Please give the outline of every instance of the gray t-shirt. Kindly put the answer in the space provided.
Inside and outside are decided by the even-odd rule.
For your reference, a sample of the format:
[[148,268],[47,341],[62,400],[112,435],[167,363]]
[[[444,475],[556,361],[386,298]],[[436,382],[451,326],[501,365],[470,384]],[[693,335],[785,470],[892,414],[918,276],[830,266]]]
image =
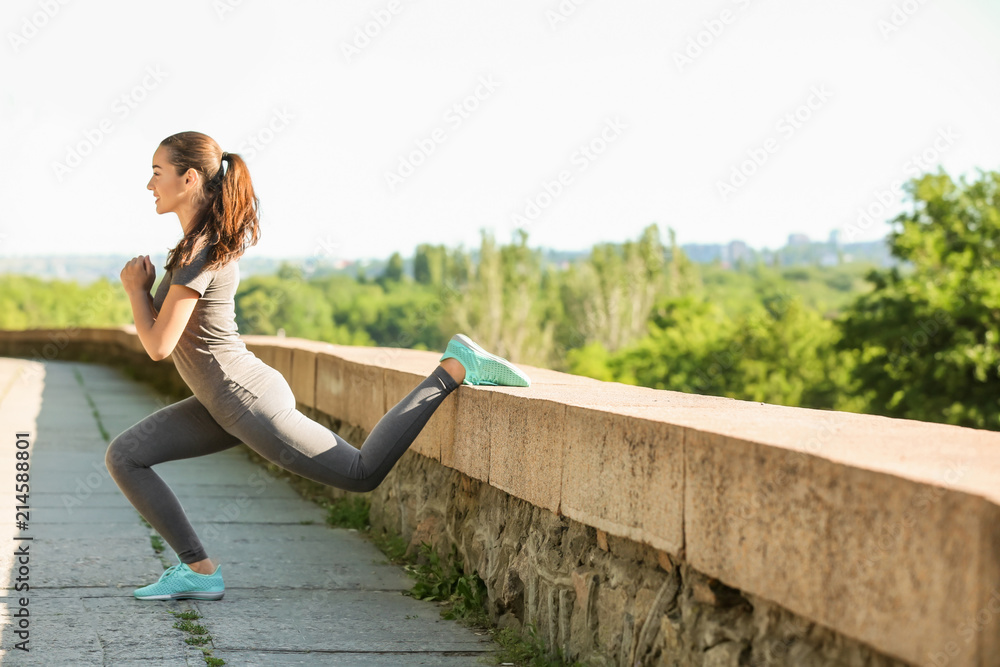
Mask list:
[[205,271],[210,246],[204,244],[193,256],[190,263],[173,271],[166,271],[154,295],[154,306],[159,312],[171,284],[184,285],[196,290],[200,295],[192,314],[171,356],[182,379],[218,422],[224,426],[233,423],[275,379],[277,371],[268,366],[247,349],[239,335],[235,319],[235,295],[239,282],[238,260],[211,271]]

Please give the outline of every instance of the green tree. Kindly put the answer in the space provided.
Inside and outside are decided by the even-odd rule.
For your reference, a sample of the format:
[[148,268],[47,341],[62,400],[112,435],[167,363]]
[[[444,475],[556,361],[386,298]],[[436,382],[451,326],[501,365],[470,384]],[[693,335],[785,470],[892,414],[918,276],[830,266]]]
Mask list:
[[384,286],[388,283],[398,283],[403,280],[404,272],[404,264],[403,259],[399,252],[394,252],[390,257],[388,262],[382,274],[377,280],[378,283]]
[[265,276],[252,276],[242,283],[236,297],[236,318],[239,331],[245,334],[275,335],[281,332],[288,336],[299,337],[316,340],[331,341],[334,335],[333,311],[330,305],[322,296],[322,292],[313,285],[295,276],[300,274],[292,267],[286,267],[282,272],[285,277],[279,275]]
[[465,332],[479,340],[483,346],[501,356],[520,363],[548,365],[554,345],[555,322],[549,317],[552,305],[545,296],[555,293],[550,278],[542,268],[541,252],[527,247],[527,231],[517,228],[513,243],[498,247],[493,237],[482,229],[479,261],[474,278],[458,290],[460,297],[450,300],[445,328]]
[[677,247],[672,248],[672,261],[668,264],[666,252],[660,240],[657,224],[645,227],[638,241],[628,241],[623,244],[604,243],[593,246],[587,261],[569,271],[563,297],[566,312],[576,330],[569,337],[564,331],[559,338],[574,338],[582,343],[598,342],[607,350],[613,352],[642,336],[646,330],[646,322],[655,301],[670,288],[680,289],[680,278],[673,284],[668,275],[687,273],[682,254]]
[[414,255],[414,279],[418,284],[433,285],[440,285],[443,281],[447,272],[449,258],[445,246],[441,245],[419,244]]
[[979,171],[978,179],[970,184],[963,176],[957,184],[943,170],[906,183],[914,208],[892,220],[891,253],[912,268],[905,273],[898,268],[872,271],[868,277],[874,290],[858,298],[838,322],[843,335],[838,349],[852,351],[858,358],[853,375],[868,402],[869,413],[991,429],[1000,429],[1000,377],[998,373],[1000,333],[1000,246],[1000,173]]
[[48,281],[29,276],[1,275],[0,280],[0,329],[52,328],[75,327],[105,327],[132,323],[130,302],[120,282],[101,278],[87,285],[80,285],[73,281],[52,280]]

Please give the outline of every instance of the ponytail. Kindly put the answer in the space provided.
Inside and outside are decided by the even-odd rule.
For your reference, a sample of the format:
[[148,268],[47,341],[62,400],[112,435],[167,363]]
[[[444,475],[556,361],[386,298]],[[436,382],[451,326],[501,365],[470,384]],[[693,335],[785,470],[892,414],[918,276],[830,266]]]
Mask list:
[[255,194],[247,165],[240,155],[223,152],[217,143],[206,135],[196,132],[184,132],[170,136],[161,143],[171,152],[171,160],[180,176],[193,167],[202,177],[202,191],[194,198],[199,207],[189,232],[169,253],[166,270],[189,263],[196,251],[206,244],[210,246],[206,268],[212,270],[238,259],[248,247],[255,245],[260,238],[259,219],[259,200]]

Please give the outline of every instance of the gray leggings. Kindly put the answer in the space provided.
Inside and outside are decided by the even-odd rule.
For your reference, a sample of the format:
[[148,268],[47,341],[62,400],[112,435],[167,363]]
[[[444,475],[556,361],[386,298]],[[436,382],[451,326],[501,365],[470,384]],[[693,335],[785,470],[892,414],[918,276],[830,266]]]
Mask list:
[[367,492],[376,488],[415,439],[439,405],[459,384],[440,366],[379,420],[359,450],[336,433],[309,418],[297,410],[294,396],[285,382],[275,382],[229,426],[220,425],[201,402],[193,396],[164,407],[131,427],[111,441],[106,454],[106,466],[122,492],[139,512],[167,542],[185,564],[207,559],[207,554],[175,495],[151,466],[168,461],[212,454],[243,443],[268,460],[285,469],[316,482],[355,492]]

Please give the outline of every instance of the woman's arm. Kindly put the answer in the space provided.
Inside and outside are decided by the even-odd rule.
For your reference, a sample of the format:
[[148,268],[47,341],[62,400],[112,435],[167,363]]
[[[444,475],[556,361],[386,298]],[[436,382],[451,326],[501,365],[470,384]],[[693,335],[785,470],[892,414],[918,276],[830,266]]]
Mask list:
[[129,292],[137,333],[144,348],[152,360],[159,361],[169,356],[175,347],[189,320],[200,295],[196,290],[180,285],[171,285],[159,313],[155,313],[149,293],[136,290]]
[[154,298],[150,292],[146,292],[147,300],[149,304],[150,309],[152,313],[154,321],[158,316],[158,311],[155,307],[154,302]]
[[147,256],[141,256],[129,261],[123,269],[121,275],[122,281],[130,300],[138,336],[145,350],[152,360],[159,361],[170,355],[177,343],[189,320],[200,295],[198,291],[183,285],[171,285],[159,312],[153,307],[153,299],[149,291],[155,278],[155,270]]

